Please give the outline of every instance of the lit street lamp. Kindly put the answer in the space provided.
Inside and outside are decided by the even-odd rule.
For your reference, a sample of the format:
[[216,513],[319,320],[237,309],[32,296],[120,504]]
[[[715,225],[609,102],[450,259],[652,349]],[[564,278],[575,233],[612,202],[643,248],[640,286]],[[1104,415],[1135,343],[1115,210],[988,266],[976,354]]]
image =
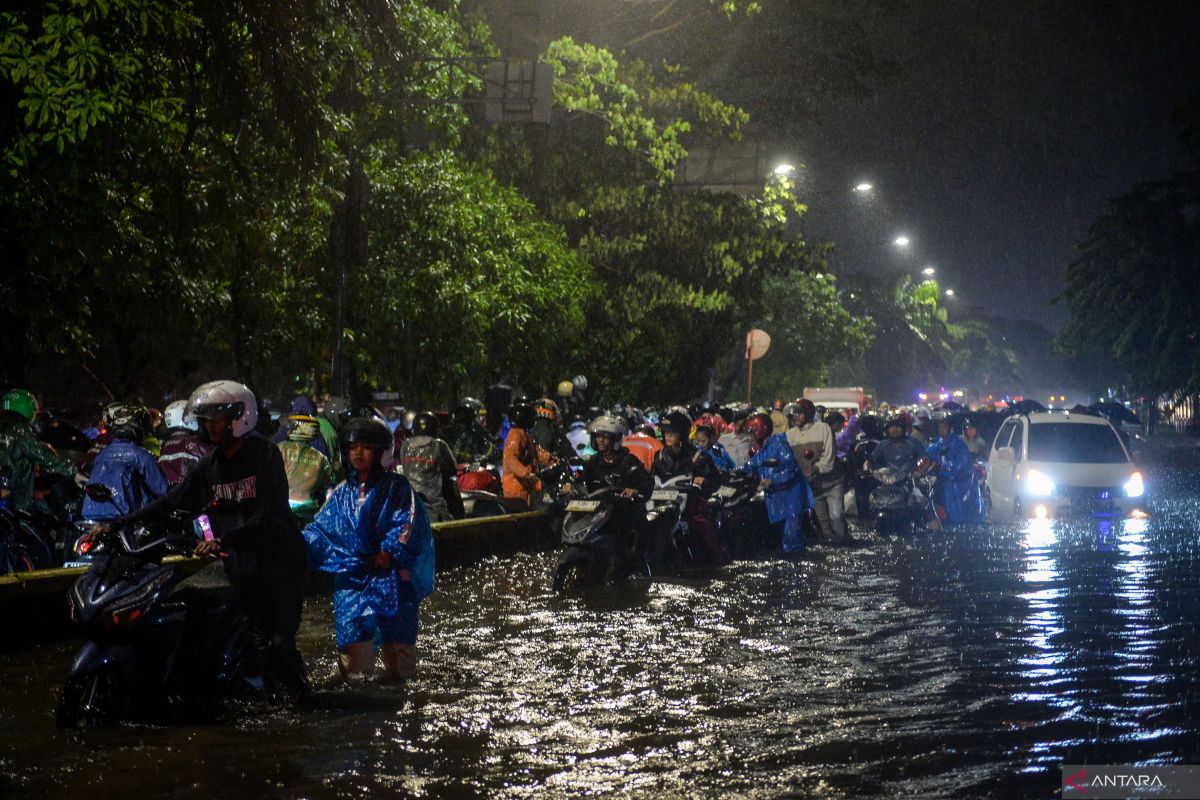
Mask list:
[[784,163],[777,166],[773,169],[773,174],[781,177],[789,175],[795,171],[795,167],[793,165]]
[[873,189],[873,185],[867,182],[863,182],[854,187],[854,191],[860,193],[860,194],[869,192]]
[[901,247],[907,247],[910,245],[911,241],[909,237],[905,235],[902,235],[897,237],[894,241],[895,245]]
[[948,287],[945,291],[945,295],[948,297],[954,297],[955,293],[953,289],[949,288]]
[[934,276],[937,270],[932,266],[926,266],[922,271],[925,276],[930,277]]

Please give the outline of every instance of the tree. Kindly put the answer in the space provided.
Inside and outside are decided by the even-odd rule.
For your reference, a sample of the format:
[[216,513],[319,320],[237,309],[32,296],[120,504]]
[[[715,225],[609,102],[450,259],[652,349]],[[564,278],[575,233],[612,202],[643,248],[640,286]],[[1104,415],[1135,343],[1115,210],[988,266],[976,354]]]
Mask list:
[[942,291],[935,280],[916,282],[908,275],[873,276],[859,274],[846,277],[841,298],[854,319],[870,318],[876,327],[873,344],[865,353],[860,364],[845,364],[840,367],[845,373],[870,379],[882,397],[909,398],[921,386],[945,384],[951,376],[956,344],[962,333],[959,327],[949,322],[946,309],[938,303]]
[[1094,374],[1091,388],[1095,393],[1115,383],[1125,384],[1132,393],[1154,395],[1177,390],[1194,390],[1200,386],[1200,305],[1193,287],[1196,271],[1200,263],[1200,194],[1195,176],[1182,176],[1174,180],[1145,184],[1110,202],[1109,210],[1094,222],[1077,258],[1067,267],[1067,286],[1055,302],[1065,302],[1072,318],[1056,340],[1061,349],[1088,359],[1102,370]]
[[[755,325],[772,335],[772,344],[767,354],[755,365],[754,384],[755,394],[761,403],[776,398],[795,398],[807,386],[829,386],[834,367],[841,360],[854,360],[862,357],[874,339],[874,324],[870,318],[853,316],[841,303],[835,278],[828,274],[792,270],[765,280],[763,310]],[[740,352],[730,363],[730,368],[738,377],[738,382],[732,385],[728,396],[739,399],[745,397],[745,352]]]

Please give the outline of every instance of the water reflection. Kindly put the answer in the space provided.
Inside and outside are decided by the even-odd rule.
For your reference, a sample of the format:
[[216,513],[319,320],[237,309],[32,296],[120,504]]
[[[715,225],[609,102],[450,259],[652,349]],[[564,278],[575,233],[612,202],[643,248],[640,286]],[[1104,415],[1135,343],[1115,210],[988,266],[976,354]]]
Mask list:
[[[1027,604],[1021,627],[1023,654],[1017,661],[1017,675],[1029,684],[1010,695],[1014,701],[1042,703],[1059,710],[1058,720],[1079,719],[1117,729],[1123,740],[1150,740],[1172,735],[1178,730],[1147,725],[1147,716],[1162,711],[1166,699],[1158,686],[1167,680],[1158,650],[1167,631],[1158,616],[1149,518],[1102,518],[1083,521],[1032,518],[1020,531],[1024,567],[1021,577],[1025,590],[1018,596]],[[1115,698],[1096,688],[1110,683],[1119,688]]]
[[1051,692],[1042,691],[1058,674],[1064,655],[1053,643],[1054,638],[1063,633],[1059,600],[1062,592],[1059,582],[1060,576],[1051,550],[1057,540],[1056,529],[1057,521],[1049,518],[1035,518],[1027,521],[1023,531],[1022,542],[1026,564],[1020,579],[1030,588],[1018,596],[1029,604],[1023,624],[1023,639],[1028,648],[1029,654],[1018,659],[1020,675],[1034,682],[1033,690],[1015,693],[1013,699],[1019,701],[1037,701],[1060,705],[1059,699]]

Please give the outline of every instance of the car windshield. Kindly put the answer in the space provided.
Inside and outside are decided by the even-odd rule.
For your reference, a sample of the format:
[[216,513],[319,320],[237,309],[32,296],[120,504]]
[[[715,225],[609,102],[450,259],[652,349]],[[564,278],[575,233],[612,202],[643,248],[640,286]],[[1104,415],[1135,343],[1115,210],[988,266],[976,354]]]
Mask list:
[[1085,424],[1049,423],[1029,426],[1029,460],[1064,463],[1099,463],[1104,464],[1125,463],[1128,458],[1115,432],[1107,426]]

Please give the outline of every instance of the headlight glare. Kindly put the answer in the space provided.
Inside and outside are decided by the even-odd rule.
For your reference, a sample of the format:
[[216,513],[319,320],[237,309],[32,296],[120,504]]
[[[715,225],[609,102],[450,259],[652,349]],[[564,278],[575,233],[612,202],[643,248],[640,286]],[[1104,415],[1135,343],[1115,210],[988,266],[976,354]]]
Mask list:
[[1042,497],[1047,497],[1053,494],[1055,490],[1055,485],[1054,481],[1044,474],[1034,469],[1030,469],[1027,475],[1027,485],[1029,493],[1033,496]]
[[1142,496],[1145,490],[1143,477],[1140,472],[1134,472],[1129,479],[1124,485],[1124,490],[1127,497],[1133,498]]

